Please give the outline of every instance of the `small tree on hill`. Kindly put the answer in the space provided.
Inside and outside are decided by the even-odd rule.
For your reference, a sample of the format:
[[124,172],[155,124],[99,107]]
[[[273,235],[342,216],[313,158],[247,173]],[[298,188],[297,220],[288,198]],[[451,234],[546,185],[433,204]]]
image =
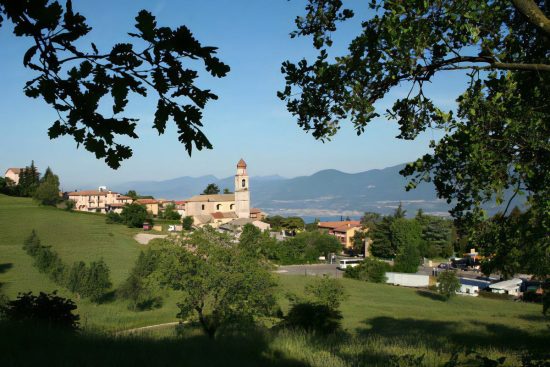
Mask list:
[[183,218],[182,223],[182,227],[183,229],[188,231],[191,230],[194,222],[194,220],[192,216],[187,216]]
[[88,280],[89,275],[88,273],[88,269],[83,261],[79,261],[74,263],[67,273],[66,284],[67,289],[72,292],[78,295],[78,296],[82,296],[83,291],[85,292],[86,283]]
[[89,268],[85,286],[83,290],[85,296],[90,298],[94,302],[100,302],[112,285],[110,278],[110,271],[106,263],[102,260],[92,262]]
[[177,211],[175,207],[175,204],[168,204],[162,213],[162,217],[165,219],[172,220],[177,220],[181,219],[181,216]]
[[461,288],[460,282],[454,271],[449,270],[443,272],[439,274],[438,279],[438,283],[437,288],[439,293],[448,300],[449,299],[456,294],[456,292]]
[[343,286],[339,280],[324,275],[321,277],[315,279],[305,286],[305,294],[313,298],[314,302],[328,307],[331,309],[337,309],[340,307],[341,301],[345,299],[346,295]]
[[124,206],[122,210],[121,215],[123,223],[129,227],[133,227],[137,228],[142,227],[144,222],[147,220],[148,214],[146,208],[142,205],[136,203],[132,203]]
[[33,196],[35,200],[39,201],[43,205],[55,205],[61,201],[59,184],[59,180],[58,176],[53,173],[49,167],[48,167],[44,175],[35,191]]
[[207,195],[218,194],[220,193],[220,189],[219,188],[216,184],[212,183],[210,183],[204,190],[202,194]]
[[19,185],[19,194],[22,196],[32,197],[38,186],[40,182],[40,176],[38,171],[35,165],[33,160],[30,166],[25,167],[20,173],[18,187]]

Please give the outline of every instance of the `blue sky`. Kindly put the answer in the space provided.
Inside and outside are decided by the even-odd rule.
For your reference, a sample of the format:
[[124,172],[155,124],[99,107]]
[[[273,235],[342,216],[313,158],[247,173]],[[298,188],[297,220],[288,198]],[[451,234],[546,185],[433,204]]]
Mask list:
[[[224,79],[204,78],[198,80],[199,86],[211,88],[220,98],[208,105],[204,113],[204,130],[215,149],[208,151],[196,151],[190,158],[179,142],[174,128],[170,127],[162,137],[151,128],[156,98],[145,99],[138,97],[131,99],[126,115],[141,118],[137,132],[141,139],[130,141],[135,155],[115,171],[83,149],[78,149],[71,138],[65,137],[50,141],[46,131],[57,116],[43,101],[26,98],[22,91],[25,81],[35,75],[22,67],[22,57],[30,41],[14,37],[7,26],[0,29],[0,111],[0,170],[27,165],[33,158],[40,169],[50,165],[60,176],[65,190],[139,180],[159,180],[185,176],[199,176],[209,174],[224,177],[234,174],[235,164],[242,157],[248,162],[251,176],[277,174],[287,177],[311,174],[319,170],[333,168],[350,173],[389,166],[413,160],[428,151],[429,140],[441,136],[438,132],[427,131],[414,141],[404,141],[393,138],[399,133],[396,124],[381,117],[372,123],[359,138],[346,122],[333,141],[323,144],[302,131],[275,93],[285,86],[280,69],[281,62],[287,59],[294,60],[315,55],[309,39],[291,39],[288,35],[294,28],[294,18],[304,12],[304,0],[189,1],[175,0],[148,1],[142,0],[93,1],[73,0],[73,8],[85,15],[93,29],[88,39],[104,50],[115,43],[127,40],[126,33],[133,30],[134,18],[139,10],[144,8],[153,12],[159,25],[176,26],[186,24],[203,44],[219,47],[219,58],[231,66],[231,73]],[[464,88],[465,78],[458,74],[446,74],[435,79],[428,89],[440,104],[451,108],[457,95]],[[335,39],[334,55],[344,52],[346,44],[360,31],[359,19],[366,16],[366,9],[357,9],[356,19],[342,27]],[[408,89],[404,86],[396,89],[379,106],[382,113],[392,98],[403,96]]]

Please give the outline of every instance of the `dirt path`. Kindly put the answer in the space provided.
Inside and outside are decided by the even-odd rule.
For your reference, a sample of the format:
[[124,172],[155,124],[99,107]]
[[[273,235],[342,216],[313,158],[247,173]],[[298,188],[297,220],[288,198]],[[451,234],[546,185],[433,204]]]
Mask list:
[[147,245],[151,240],[159,238],[165,238],[168,236],[166,235],[159,235],[144,233],[139,233],[135,235],[134,238],[138,243],[145,245]]
[[158,324],[152,325],[136,328],[119,331],[114,334],[116,335],[126,335],[138,332],[160,328],[161,328],[169,326],[175,326],[179,324],[179,321],[175,321],[177,322],[173,322]]

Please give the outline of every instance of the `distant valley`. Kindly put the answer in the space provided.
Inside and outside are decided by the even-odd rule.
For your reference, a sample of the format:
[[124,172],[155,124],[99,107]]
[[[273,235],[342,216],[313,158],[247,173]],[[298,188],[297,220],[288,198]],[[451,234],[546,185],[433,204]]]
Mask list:
[[[318,218],[338,218],[342,216],[359,217],[365,210],[386,214],[391,213],[401,202],[410,216],[420,208],[429,213],[443,216],[448,215],[449,206],[444,200],[438,199],[433,184],[424,182],[416,189],[408,192],[404,190],[407,180],[398,173],[405,166],[403,164],[382,169],[375,169],[351,174],[332,169],[320,171],[312,175],[292,178],[286,178],[276,175],[250,178],[252,206],[262,209],[271,215],[300,216],[306,219]],[[225,187],[233,191],[233,176],[220,179],[210,175],[198,177],[183,177],[162,181],[136,181],[117,185],[112,188],[122,193],[132,189],[143,195],[152,195],[157,198],[176,199],[184,199],[200,193],[210,183],[215,183],[222,191]],[[488,208],[491,213],[497,208]]]

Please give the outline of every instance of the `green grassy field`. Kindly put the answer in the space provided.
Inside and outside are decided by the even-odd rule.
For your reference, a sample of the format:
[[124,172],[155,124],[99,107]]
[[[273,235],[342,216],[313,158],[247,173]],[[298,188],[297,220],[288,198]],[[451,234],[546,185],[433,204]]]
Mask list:
[[[342,279],[348,298],[341,306],[343,333],[326,338],[300,332],[284,331],[265,331],[248,352],[252,357],[246,359],[232,348],[239,348],[239,339],[226,339],[218,345],[196,334],[185,337],[186,345],[197,346],[184,349],[178,348],[181,337],[176,336],[174,327],[143,333],[137,337],[115,337],[104,332],[175,321],[177,294],[168,292],[163,307],[156,310],[140,312],[129,311],[124,301],[116,300],[99,305],[77,300],[81,323],[91,335],[69,342],[70,348],[89,354],[107,345],[113,346],[96,355],[95,364],[104,365],[116,346],[145,361],[150,353],[166,353],[165,362],[174,361],[186,354],[192,355],[196,364],[215,365],[225,360],[214,357],[220,353],[235,355],[234,365],[283,365],[276,361],[286,361],[284,365],[342,366],[385,365],[392,356],[408,354],[418,356],[424,355],[424,366],[437,366],[447,360],[453,351],[471,348],[493,357],[507,356],[507,365],[517,365],[521,353],[546,351],[550,343],[549,321],[541,316],[541,306],[517,302],[467,297],[456,297],[447,302],[413,289]],[[110,267],[115,287],[124,280],[141,248],[132,238],[137,231],[118,225],[106,225],[102,216],[67,212],[53,208],[39,207],[29,199],[0,196],[0,279],[4,293],[13,298],[19,291],[51,291],[58,288],[32,265],[32,260],[21,248],[22,242],[32,229],[36,229],[43,243],[52,246],[67,263],[78,260],[90,261],[102,257]],[[301,276],[278,276],[279,285],[278,296],[283,311],[287,312],[289,304],[284,295],[288,292],[302,294],[305,284],[312,278]],[[0,345],[20,345],[39,344],[47,348],[48,344],[34,335],[22,333]],[[116,358],[111,365],[131,365],[132,359],[127,359],[125,364]],[[12,362],[26,353],[22,348],[19,355],[11,354]],[[62,295],[73,298],[67,291],[59,290]],[[74,352],[72,356],[78,360],[78,353]]]

